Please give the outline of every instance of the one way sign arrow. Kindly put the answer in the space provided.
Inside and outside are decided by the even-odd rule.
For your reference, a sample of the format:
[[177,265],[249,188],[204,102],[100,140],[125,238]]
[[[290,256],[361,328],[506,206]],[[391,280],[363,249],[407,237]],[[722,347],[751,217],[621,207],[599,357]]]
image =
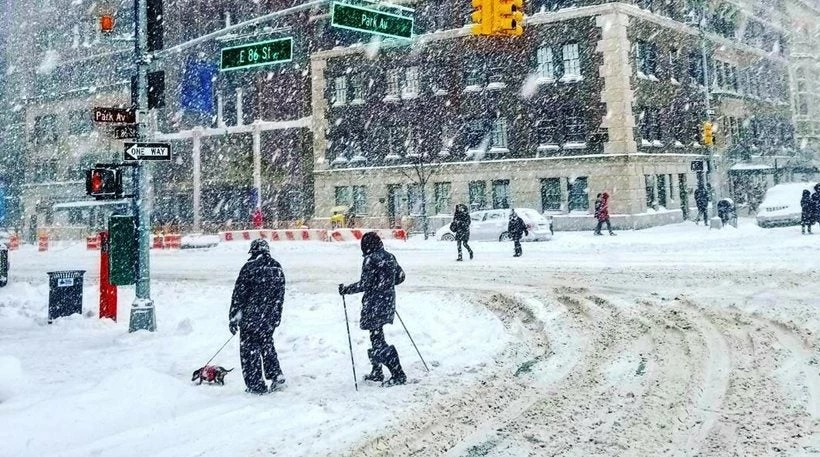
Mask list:
[[170,144],[164,143],[136,143],[126,142],[124,145],[124,155],[123,159],[126,161],[143,160],[160,160],[171,161],[171,149]]

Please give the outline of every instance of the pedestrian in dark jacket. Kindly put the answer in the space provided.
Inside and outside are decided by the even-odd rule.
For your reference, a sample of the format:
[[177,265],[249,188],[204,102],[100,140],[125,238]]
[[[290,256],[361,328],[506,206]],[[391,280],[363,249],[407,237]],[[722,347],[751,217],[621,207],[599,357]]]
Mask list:
[[701,185],[695,191],[694,196],[698,212],[698,215],[696,219],[696,225],[700,220],[702,216],[704,224],[708,226],[708,204],[709,198],[708,193],[705,187]]
[[[371,348],[367,351],[373,370],[363,378],[368,381],[382,382],[382,385],[389,386],[406,383],[406,376],[401,366],[396,348],[386,343],[383,329],[384,325],[393,323],[395,312],[395,286],[401,284],[405,279],[405,274],[393,255],[386,251],[380,238],[375,232],[368,232],[361,238],[361,247],[364,257],[362,266],[361,279],[357,282],[349,285],[339,284],[340,295],[363,293],[360,321],[360,329],[370,331]],[[381,366],[384,365],[391,372],[391,378],[385,382]]]
[[598,221],[594,234],[597,235],[602,235],[601,230],[603,224],[606,223],[610,235],[615,235],[612,229],[609,217],[608,206],[608,201],[609,195],[606,191],[600,194],[600,200],[596,200],[596,205],[595,216]]
[[514,257],[520,257],[522,254],[522,249],[520,241],[524,235],[529,235],[525,222],[516,214],[513,208],[510,213],[507,231],[510,237],[514,242]]
[[466,205],[462,204],[458,204],[455,208],[453,219],[450,225],[450,229],[454,234],[457,245],[457,250],[458,254],[457,261],[462,261],[462,243],[467,250],[470,259],[473,260],[473,252],[468,244],[470,233],[470,229],[471,219]]
[[812,200],[811,192],[807,189],[803,191],[801,201],[801,230],[804,235],[808,228],[808,233],[812,234],[811,228],[816,219],[814,204]]
[[814,187],[814,192],[811,197],[813,204],[812,212],[813,216],[813,222],[820,222],[820,184],[816,184]]
[[250,257],[240,272],[233,291],[231,307],[229,313],[229,329],[233,335],[238,329],[240,333],[240,354],[243,377],[247,388],[247,392],[261,394],[268,392],[268,388],[263,377],[271,381],[271,391],[285,382],[279,363],[273,340],[274,331],[281,321],[285,287],[285,279],[281,265],[271,257],[268,243],[263,240],[254,240],[249,251]]

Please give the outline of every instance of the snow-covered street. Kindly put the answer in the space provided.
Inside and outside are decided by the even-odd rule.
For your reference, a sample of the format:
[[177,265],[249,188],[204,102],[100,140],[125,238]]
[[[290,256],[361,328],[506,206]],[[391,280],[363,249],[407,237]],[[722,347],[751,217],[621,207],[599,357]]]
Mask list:
[[[0,456],[218,456],[410,455],[493,456],[818,455],[820,444],[820,235],[801,236],[799,228],[760,229],[744,218],[739,227],[716,231],[689,223],[598,237],[586,232],[557,233],[551,242],[525,243],[523,258],[512,258],[512,243],[473,243],[476,260],[455,263],[455,243],[414,240],[386,242],[408,275],[398,289],[398,309],[432,371],[427,373],[399,323],[386,328],[388,342],[397,345],[411,384],[385,389],[361,382],[354,392],[342,304],[335,285],[357,280],[362,256],[356,243],[284,242],[272,245],[272,255],[282,263],[288,281],[284,317],[274,338],[288,383],[286,389],[261,398],[244,393],[236,340],[232,340],[214,362],[235,371],[227,375],[225,387],[191,384],[190,377],[229,337],[227,316],[234,279],[247,257],[248,242],[224,243],[215,249],[152,252],[152,292],[157,308],[157,332],[128,334],[128,312],[134,289],[121,287],[118,323],[97,320],[98,254],[80,245],[59,246],[39,254],[30,245],[11,253],[10,283],[0,293]],[[47,270],[87,269],[83,314],[47,325]],[[347,296],[358,377],[367,372],[368,335],[357,328],[360,296]]]

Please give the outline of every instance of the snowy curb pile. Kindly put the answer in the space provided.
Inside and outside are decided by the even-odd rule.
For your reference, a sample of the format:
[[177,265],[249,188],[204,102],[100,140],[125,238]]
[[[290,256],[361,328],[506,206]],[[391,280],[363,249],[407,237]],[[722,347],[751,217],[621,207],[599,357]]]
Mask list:
[[372,231],[378,233],[381,238],[386,239],[408,240],[406,230],[400,229],[391,230],[387,229],[336,229],[332,230],[318,229],[293,229],[291,230],[258,230],[228,231],[219,233],[220,241],[247,241],[255,239],[264,239],[272,241],[334,241],[339,242],[360,240],[363,234]]

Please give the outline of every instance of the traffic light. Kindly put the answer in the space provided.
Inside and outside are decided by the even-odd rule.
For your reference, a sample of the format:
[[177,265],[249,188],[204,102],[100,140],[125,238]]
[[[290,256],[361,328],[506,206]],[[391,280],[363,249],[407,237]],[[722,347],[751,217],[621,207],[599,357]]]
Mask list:
[[114,29],[115,23],[114,18],[112,14],[103,14],[99,16],[100,27],[100,31],[104,33],[111,33]]
[[497,34],[513,36],[519,36],[523,34],[523,0],[498,0],[494,9],[493,33]]
[[471,15],[472,22],[471,31],[471,35],[491,35],[493,32],[492,26],[493,20],[493,8],[495,0],[472,0],[472,5],[474,9]]
[[86,171],[86,194],[92,196],[99,200],[120,198],[123,193],[122,178],[120,170],[112,168],[94,168]]
[[709,121],[705,121],[702,126],[702,136],[703,144],[708,146],[713,144],[713,124]]

